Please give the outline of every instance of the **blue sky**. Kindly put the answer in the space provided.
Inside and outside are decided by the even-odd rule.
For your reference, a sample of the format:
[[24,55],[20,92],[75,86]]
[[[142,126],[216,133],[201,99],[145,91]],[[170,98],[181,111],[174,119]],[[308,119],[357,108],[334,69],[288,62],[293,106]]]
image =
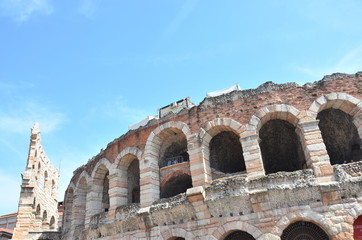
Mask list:
[[227,0],[63,0],[0,0],[0,180],[6,197],[0,198],[0,215],[17,211],[21,180],[20,173],[24,171],[29,143],[30,129],[35,122],[39,122],[44,146],[48,156],[56,166],[60,166],[61,180],[59,200],[63,199],[64,193],[74,170],[95,155],[111,141],[127,132],[127,126],[157,113],[157,109],[177,100],[190,96],[192,101],[197,104],[205,97],[206,92],[222,89],[238,83],[242,89],[254,88],[266,81],[281,83],[293,81],[301,84],[321,79],[325,75],[337,72],[355,73],[362,70],[362,1],[345,0],[255,1]]

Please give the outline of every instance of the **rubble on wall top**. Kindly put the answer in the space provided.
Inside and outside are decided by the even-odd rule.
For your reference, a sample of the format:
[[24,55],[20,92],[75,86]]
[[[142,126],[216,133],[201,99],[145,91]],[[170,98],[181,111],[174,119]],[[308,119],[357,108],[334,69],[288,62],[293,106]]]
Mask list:
[[[312,88],[316,87],[324,82],[329,81],[346,78],[355,78],[362,77],[362,71],[353,74],[339,73],[333,73],[333,74],[324,76],[321,80],[311,83],[307,83],[301,86],[295,82],[291,82],[280,84],[269,81],[266,82],[253,89],[240,90],[236,90],[223,94],[217,96],[213,96],[205,97],[199,105],[194,105],[191,101],[187,107],[180,108],[177,113],[173,112],[168,112],[160,116],[159,118],[147,119],[147,123],[143,123],[137,128],[133,128],[128,131],[124,134],[107,144],[107,148],[121,140],[126,138],[133,133],[157,124],[159,124],[168,120],[176,115],[181,115],[185,114],[190,111],[195,107],[207,107],[213,105],[229,102],[227,101],[233,101],[237,99],[244,98],[268,92],[292,88]],[[80,167],[74,171],[74,174],[90,165],[103,154],[104,150],[102,149],[98,154],[90,159],[87,164]],[[170,104],[160,109],[175,107],[174,106],[175,104]],[[179,102],[186,100],[190,101],[189,97],[178,101]]]

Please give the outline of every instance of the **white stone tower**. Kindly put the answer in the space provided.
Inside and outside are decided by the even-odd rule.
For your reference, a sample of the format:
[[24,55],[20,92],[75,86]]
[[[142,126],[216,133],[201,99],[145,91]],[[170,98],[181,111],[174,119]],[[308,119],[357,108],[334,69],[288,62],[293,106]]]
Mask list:
[[18,209],[18,213],[16,225],[12,239],[34,239],[35,235],[39,235],[43,232],[56,231],[58,230],[58,206],[57,195],[59,179],[59,173],[57,168],[55,168],[48,158],[41,144],[41,138],[38,122],[34,126],[31,130],[30,144],[27,162],[25,170],[22,175],[22,181]]

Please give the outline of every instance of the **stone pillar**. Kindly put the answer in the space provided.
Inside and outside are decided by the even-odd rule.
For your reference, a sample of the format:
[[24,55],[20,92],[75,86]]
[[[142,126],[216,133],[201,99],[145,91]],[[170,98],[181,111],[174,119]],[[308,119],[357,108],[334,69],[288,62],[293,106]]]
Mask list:
[[153,202],[159,199],[160,197],[160,187],[159,170],[158,161],[156,160],[148,159],[147,157],[142,161],[140,163],[140,198],[140,204],[142,208],[145,207],[151,206]]
[[[86,199],[87,199],[86,209],[85,228],[89,228],[90,221],[92,216],[94,216],[96,214],[100,213],[101,209],[101,200],[99,199],[102,199],[102,186],[91,184],[88,188],[87,192],[88,192]],[[71,217],[74,219],[74,216]]]
[[188,188],[186,193],[188,201],[189,201],[195,210],[196,215],[198,224],[200,226],[205,226],[209,224],[210,224],[211,215],[207,206],[204,201],[205,197],[205,191],[203,187],[201,186],[197,186],[199,187],[194,187],[189,189]]
[[244,159],[246,167],[247,175],[249,179],[254,179],[265,175],[265,171],[263,165],[263,164],[260,147],[259,146],[259,138],[257,134],[243,134],[240,140],[242,145]]
[[109,219],[111,220],[115,219],[117,207],[128,204],[128,198],[127,177],[127,171],[117,169],[116,172],[111,175],[109,175],[109,194],[110,200]]
[[188,136],[187,140],[188,144],[188,151],[190,163],[190,168],[192,180],[193,187],[199,186],[203,186],[204,185],[212,179],[211,174],[211,170],[209,165],[205,156],[209,150],[202,146],[201,145],[196,134],[195,134]]
[[312,168],[319,182],[324,182],[333,181],[334,177],[333,172],[333,168],[330,163],[329,157],[320,131],[318,126],[319,120],[315,120],[311,121],[300,122],[296,130],[300,135],[306,160],[307,166]]

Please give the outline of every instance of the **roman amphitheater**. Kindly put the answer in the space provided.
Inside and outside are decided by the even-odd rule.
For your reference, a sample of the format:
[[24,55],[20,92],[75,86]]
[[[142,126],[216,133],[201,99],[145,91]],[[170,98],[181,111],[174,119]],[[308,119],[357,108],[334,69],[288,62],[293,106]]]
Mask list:
[[213,240],[325,240],[337,240],[362,239],[362,161],[361,139],[362,135],[362,71],[352,75],[342,74],[332,74],[319,81],[301,86],[295,83],[277,84],[268,81],[255,89],[234,91],[205,98],[199,105],[195,106],[186,98],[159,109],[158,116],[132,126],[130,131],[111,142],[84,165],[76,169],[65,194],[63,223],[60,235],[65,240],[97,239],[102,240],[120,239],[131,240],[137,239],[178,240],[186,239]]

